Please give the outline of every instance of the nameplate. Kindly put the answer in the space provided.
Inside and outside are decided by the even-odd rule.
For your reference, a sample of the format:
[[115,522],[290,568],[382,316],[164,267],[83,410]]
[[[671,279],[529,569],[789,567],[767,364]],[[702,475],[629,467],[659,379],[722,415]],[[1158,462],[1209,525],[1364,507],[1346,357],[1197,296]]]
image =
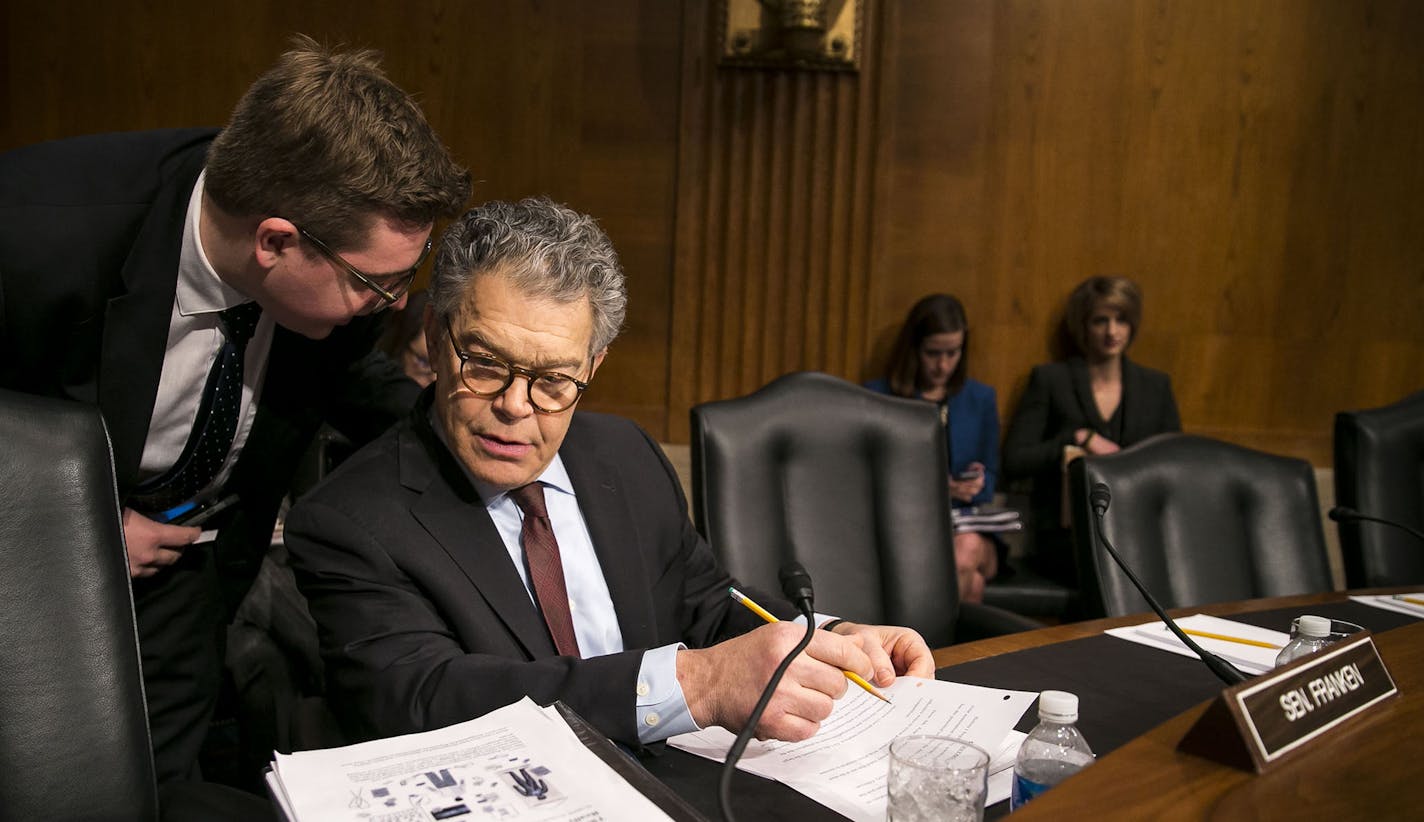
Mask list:
[[[1398,693],[1396,685],[1386,669],[1369,632],[1364,632],[1280,669],[1225,690],[1182,741],[1180,749],[1259,772],[1289,753],[1308,747],[1315,740]],[[1235,726],[1235,732],[1223,737],[1227,722]]]

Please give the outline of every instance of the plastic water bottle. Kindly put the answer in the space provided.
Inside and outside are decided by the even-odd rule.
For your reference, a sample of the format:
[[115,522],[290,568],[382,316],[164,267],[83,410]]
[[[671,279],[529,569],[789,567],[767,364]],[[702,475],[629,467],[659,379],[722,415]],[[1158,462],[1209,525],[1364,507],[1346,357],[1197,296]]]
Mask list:
[[1297,659],[1320,650],[1330,644],[1331,620],[1321,616],[1303,615],[1296,620],[1296,636],[1285,645],[1276,657],[1275,666],[1279,667]]
[[1024,740],[1017,756],[1011,795],[1011,810],[1015,809],[1092,763],[1094,754],[1075,724],[1078,717],[1078,696],[1062,691],[1042,691],[1039,700],[1039,723]]

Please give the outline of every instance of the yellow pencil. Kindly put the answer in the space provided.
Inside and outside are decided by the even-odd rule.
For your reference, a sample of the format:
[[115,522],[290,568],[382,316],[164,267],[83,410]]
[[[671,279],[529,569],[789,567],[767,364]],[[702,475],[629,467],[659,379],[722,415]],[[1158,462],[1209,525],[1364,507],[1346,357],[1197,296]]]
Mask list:
[[1407,595],[1393,595],[1395,600],[1401,601],[1417,605],[1424,606],[1424,599]]
[[[734,600],[743,605],[768,623],[775,623],[781,621],[748,597],[733,587],[729,587],[729,594]],[[851,681],[873,696],[887,703],[892,701],[856,673],[849,671],[843,671],[844,675]]]
[[1281,646],[1262,641],[1219,634],[1191,629],[1183,629],[1184,633],[1195,636],[1238,643],[1258,647],[1279,650]]

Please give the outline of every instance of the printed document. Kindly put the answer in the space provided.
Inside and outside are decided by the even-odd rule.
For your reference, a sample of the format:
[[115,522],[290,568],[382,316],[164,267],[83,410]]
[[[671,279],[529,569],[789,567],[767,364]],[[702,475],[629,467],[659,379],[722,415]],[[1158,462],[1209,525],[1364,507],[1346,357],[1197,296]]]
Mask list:
[[[902,676],[890,687],[882,690],[894,703],[886,704],[855,687],[849,688],[813,738],[797,743],[752,740],[738,764],[738,768],[783,783],[823,805],[857,822],[882,822],[887,810],[888,744],[897,737],[917,734],[951,736],[971,742],[994,756],[1002,750],[1012,729],[1039,694],[1032,692],[1004,690]],[[715,761],[724,761],[736,735],[718,727],[670,738],[668,744]]]
[[1424,618],[1424,592],[1413,592],[1399,595],[1356,595],[1350,596],[1351,600],[1382,609],[1401,613],[1420,618]]
[[288,819],[294,822],[425,822],[429,820],[481,818],[522,821],[668,820],[668,816],[586,747],[556,710],[539,708],[527,698],[479,718],[438,730],[322,750],[277,755],[267,781]]
[[[1201,614],[1197,614],[1176,620],[1178,626],[1188,633],[1196,643],[1204,649],[1223,658],[1247,674],[1258,675],[1273,669],[1276,656],[1289,639],[1289,634],[1248,624]],[[1195,658],[1196,654],[1184,645],[1162,621],[1154,621],[1138,625],[1106,630],[1107,634],[1126,640]]]

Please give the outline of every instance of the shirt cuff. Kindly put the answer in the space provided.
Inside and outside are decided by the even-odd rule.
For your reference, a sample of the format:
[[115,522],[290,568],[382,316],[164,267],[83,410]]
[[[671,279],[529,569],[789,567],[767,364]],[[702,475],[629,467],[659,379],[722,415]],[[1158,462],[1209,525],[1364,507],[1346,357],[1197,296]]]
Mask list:
[[675,735],[702,730],[692,717],[676,674],[676,652],[687,648],[684,644],[677,643],[644,651],[637,679],[635,707],[635,721],[640,742],[646,744],[661,741]]

